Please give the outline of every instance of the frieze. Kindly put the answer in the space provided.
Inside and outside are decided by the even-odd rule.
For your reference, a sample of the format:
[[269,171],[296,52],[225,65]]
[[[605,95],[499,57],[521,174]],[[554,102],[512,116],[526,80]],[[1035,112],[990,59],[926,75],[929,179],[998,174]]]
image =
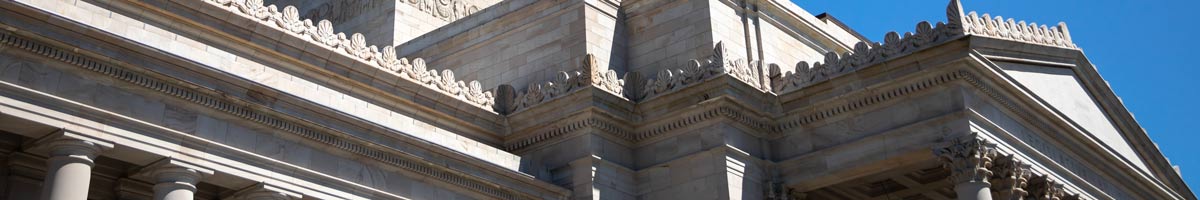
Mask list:
[[[359,33],[354,33],[347,37],[345,33],[335,33],[332,22],[328,20],[321,20],[314,25],[311,19],[300,19],[298,11],[294,6],[285,6],[281,12],[276,5],[264,6],[262,0],[205,0],[207,2],[264,24],[278,28],[295,36],[317,44],[321,44],[330,49],[382,70],[387,71],[406,80],[411,81],[470,103],[478,107],[491,110],[494,103],[494,98],[492,92],[484,89],[477,81],[466,82],[455,79],[453,72],[447,69],[440,72],[427,68],[422,58],[414,58],[411,62],[406,58],[397,58],[394,47],[390,46],[384,47],[381,52],[377,46],[365,44],[365,36]],[[444,0],[436,4],[441,5],[448,1]]]

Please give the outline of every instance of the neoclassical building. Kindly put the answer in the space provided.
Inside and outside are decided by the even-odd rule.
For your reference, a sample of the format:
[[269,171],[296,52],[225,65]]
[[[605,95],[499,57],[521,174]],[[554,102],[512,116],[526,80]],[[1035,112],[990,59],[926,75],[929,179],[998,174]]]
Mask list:
[[1197,199],[1075,43],[1066,24],[1041,24],[964,11],[958,0],[950,0],[943,22],[920,22],[908,33],[886,33],[883,41],[870,41],[828,14],[814,15],[786,0],[12,0],[0,2],[0,182],[0,199],[172,199],[914,199]]

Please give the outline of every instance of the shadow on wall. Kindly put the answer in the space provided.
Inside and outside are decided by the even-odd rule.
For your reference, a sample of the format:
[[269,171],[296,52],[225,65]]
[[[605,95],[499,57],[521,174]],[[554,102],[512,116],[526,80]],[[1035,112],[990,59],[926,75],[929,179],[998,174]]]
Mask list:
[[395,10],[397,1],[377,0],[264,0],[264,5],[295,5],[301,14],[301,19],[312,19],[314,23],[322,19],[328,20],[333,24],[335,32],[352,33],[362,33],[366,38],[366,43],[380,45],[387,44],[391,45],[396,44],[395,38],[396,32],[396,17]]

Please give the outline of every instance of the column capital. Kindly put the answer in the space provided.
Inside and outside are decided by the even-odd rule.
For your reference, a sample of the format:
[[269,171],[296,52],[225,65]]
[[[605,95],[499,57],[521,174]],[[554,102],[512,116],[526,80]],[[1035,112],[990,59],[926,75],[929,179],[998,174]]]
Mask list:
[[1037,176],[1033,176],[1030,180],[1028,185],[1031,199],[1036,200],[1059,200],[1066,196],[1063,186],[1063,184],[1059,183],[1047,175],[1041,175]]
[[199,182],[201,178],[214,174],[214,170],[178,160],[174,158],[168,157],[154,162],[139,169],[132,176],[150,180],[155,184],[154,188],[165,187],[183,187],[195,191],[195,185]]
[[260,182],[240,190],[231,195],[229,199],[242,200],[297,200],[303,197],[301,194],[293,192],[287,190],[273,185],[267,184],[263,182]]
[[966,183],[974,183],[989,184],[988,179],[992,176],[992,172],[988,169],[991,165],[993,160],[997,154],[996,145],[979,136],[979,133],[972,133],[964,137],[955,138],[946,146],[934,149],[934,153],[943,163],[943,167],[951,170],[950,178],[955,184]]
[[1029,192],[1025,189],[1032,174],[1032,170],[1030,165],[1020,160],[1014,155],[1002,155],[997,158],[993,167],[995,183],[993,188],[998,192],[997,199],[1004,200],[1022,200]]
[[24,145],[27,147],[25,151],[37,154],[47,155],[52,158],[57,157],[73,157],[87,160],[86,161],[91,164],[101,151],[112,149],[115,145],[109,141],[63,129],[59,129],[53,133],[28,142]]

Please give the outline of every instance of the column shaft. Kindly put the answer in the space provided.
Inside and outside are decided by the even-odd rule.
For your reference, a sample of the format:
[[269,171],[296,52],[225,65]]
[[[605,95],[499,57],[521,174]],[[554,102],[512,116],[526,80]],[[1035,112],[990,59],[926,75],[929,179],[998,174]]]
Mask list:
[[196,189],[192,184],[184,183],[164,182],[166,183],[159,183],[154,186],[154,200],[190,200],[194,199]]
[[979,182],[967,182],[965,183],[960,183],[956,184],[954,188],[958,197],[957,200],[992,200],[992,198],[989,187],[989,183]]

